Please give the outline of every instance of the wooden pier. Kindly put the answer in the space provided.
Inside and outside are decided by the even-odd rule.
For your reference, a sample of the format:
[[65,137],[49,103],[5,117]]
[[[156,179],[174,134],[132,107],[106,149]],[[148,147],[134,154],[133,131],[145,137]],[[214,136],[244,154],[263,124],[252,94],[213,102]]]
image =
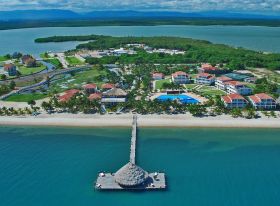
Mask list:
[[137,140],[136,142],[137,136],[137,117],[133,115],[132,130],[129,163],[125,165],[119,170],[115,173],[104,173],[106,172],[99,173],[95,185],[95,189],[100,190],[159,190],[166,189],[166,185],[165,174],[157,172],[149,173],[144,170],[136,165],[136,146]]

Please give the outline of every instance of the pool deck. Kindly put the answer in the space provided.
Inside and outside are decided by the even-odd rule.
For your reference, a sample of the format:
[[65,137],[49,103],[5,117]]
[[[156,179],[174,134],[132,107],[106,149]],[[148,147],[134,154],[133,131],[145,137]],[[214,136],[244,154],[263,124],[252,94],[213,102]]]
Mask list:
[[[184,95],[189,96],[189,97],[194,99],[198,101],[203,104],[204,103],[208,101],[205,97],[202,97],[193,93],[189,92],[184,92],[186,93],[177,94],[180,95]],[[162,95],[169,95],[165,92],[161,92],[163,93],[155,93],[150,97],[150,101],[151,99],[152,101],[156,99]]]

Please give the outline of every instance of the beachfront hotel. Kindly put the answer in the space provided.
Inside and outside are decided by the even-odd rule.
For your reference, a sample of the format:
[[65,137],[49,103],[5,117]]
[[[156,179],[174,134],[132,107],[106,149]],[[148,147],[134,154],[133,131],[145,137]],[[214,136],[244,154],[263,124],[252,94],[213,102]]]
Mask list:
[[270,96],[264,93],[259,93],[261,94],[256,94],[248,97],[249,100],[255,109],[276,109],[277,105],[276,100]]
[[223,102],[226,108],[230,109],[235,108],[239,108],[241,109],[246,107],[248,103],[246,99],[242,96],[238,94],[230,94],[226,96],[222,96],[221,99]]
[[97,90],[97,85],[95,84],[87,84],[83,86],[83,88],[87,94],[91,94],[96,92]]
[[224,88],[226,88],[226,92],[229,94],[234,94],[236,93],[242,95],[248,95],[252,94],[252,89],[247,86],[244,84],[238,81],[229,81],[225,82],[226,87]]
[[232,79],[228,77],[224,76],[222,76],[217,78],[216,79],[215,84],[216,88],[222,90],[226,90],[226,82],[232,81]]
[[186,73],[182,71],[178,71],[172,74],[172,82],[174,82],[176,84],[186,84],[190,82],[190,80],[187,74],[188,73]]
[[195,80],[196,83],[198,84],[209,85],[213,85],[215,82],[215,76],[212,75],[207,73],[201,73],[199,74],[198,74]]

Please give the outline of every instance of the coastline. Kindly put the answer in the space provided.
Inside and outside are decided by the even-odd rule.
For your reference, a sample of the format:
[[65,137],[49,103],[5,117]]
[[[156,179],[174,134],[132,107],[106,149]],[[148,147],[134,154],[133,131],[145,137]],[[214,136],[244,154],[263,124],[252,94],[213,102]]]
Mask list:
[[[279,118],[272,118],[264,117],[257,119],[234,118],[225,115],[214,117],[194,117],[188,114],[182,115],[138,115],[138,127],[159,127],[202,128],[280,128],[280,123]],[[46,114],[42,114],[36,117],[30,116],[14,117],[16,116],[0,117],[0,126],[42,126],[75,127],[130,127],[132,122],[132,114],[127,114],[117,115],[113,114],[103,115],[68,114],[56,114],[50,115]]]

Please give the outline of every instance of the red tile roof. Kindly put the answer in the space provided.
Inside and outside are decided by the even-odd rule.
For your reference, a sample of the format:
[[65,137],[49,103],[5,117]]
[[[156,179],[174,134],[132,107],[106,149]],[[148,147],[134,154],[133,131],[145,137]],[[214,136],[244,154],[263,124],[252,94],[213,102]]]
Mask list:
[[164,77],[164,74],[162,73],[156,72],[151,75],[154,77]]
[[232,81],[232,79],[228,77],[224,76],[220,76],[222,77],[219,77],[216,79],[223,82]]
[[244,84],[238,81],[228,81],[226,82],[225,83],[225,84],[230,85],[236,86],[240,86],[244,85]]
[[10,63],[9,64],[5,64],[4,66],[4,70],[7,71],[12,69],[16,66],[14,64]]
[[97,87],[97,85],[95,84],[87,84],[82,87],[85,89],[96,89]]
[[88,98],[89,100],[93,100],[100,99],[102,98],[102,94],[100,93],[95,93],[91,94]]
[[180,76],[178,75],[183,75],[188,76],[187,73],[186,73],[182,71],[178,71],[172,74],[173,78],[174,77]]
[[107,84],[104,84],[100,87],[103,89],[111,89],[116,87],[115,84],[105,83]]
[[223,96],[222,95],[222,100],[223,98],[224,102],[228,103],[232,103],[233,100],[237,99],[241,99],[246,101],[247,102],[245,98],[242,96],[238,94],[229,94],[231,95]]
[[207,73],[200,73],[202,74],[198,74],[197,77],[197,78],[202,77],[206,77],[204,78],[211,79],[216,77],[212,75]]
[[263,100],[270,99],[274,100],[275,99],[270,96],[264,93],[259,93],[261,94],[256,94],[248,97],[255,103],[260,103],[262,99]]
[[202,64],[201,68],[205,70],[218,70],[218,68],[213,66],[210,64]]
[[72,90],[68,90],[63,93],[66,93],[58,98],[60,102],[66,102],[70,100],[74,95],[80,92],[80,90],[74,89],[70,89]]

